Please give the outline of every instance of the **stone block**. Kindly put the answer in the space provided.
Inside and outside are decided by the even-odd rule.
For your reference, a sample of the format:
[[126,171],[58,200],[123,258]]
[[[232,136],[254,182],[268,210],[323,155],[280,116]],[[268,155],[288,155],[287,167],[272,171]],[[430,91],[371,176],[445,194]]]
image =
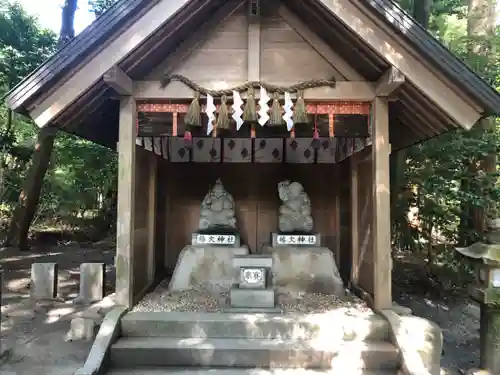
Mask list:
[[104,263],[82,263],[80,267],[80,287],[78,299],[84,303],[90,303],[102,300],[104,298],[105,274],[105,267]]
[[264,249],[273,255],[272,281],[274,286],[281,292],[302,292],[331,294],[342,296],[345,294],[344,286],[331,250],[324,247],[268,247]]
[[403,370],[410,369],[415,373],[424,373],[432,375],[439,375],[441,371],[441,367],[440,363],[443,344],[443,336],[440,327],[428,320],[419,317],[411,316],[401,316],[391,310],[383,310],[379,313],[389,322],[391,335],[391,341],[400,349],[402,366]]
[[273,264],[273,260],[271,256],[267,255],[257,254],[253,254],[245,256],[235,256],[233,259],[233,264],[234,268],[249,267],[271,268]]
[[93,340],[96,328],[95,320],[88,318],[83,318],[79,317],[71,320],[70,329],[66,335],[65,341],[74,341],[81,340],[88,341]]
[[31,297],[37,300],[43,300],[54,299],[57,297],[58,275],[58,268],[56,263],[33,263],[31,267],[31,280],[30,289]]
[[275,307],[275,293],[274,289],[242,289],[234,288],[230,290],[230,303],[231,307],[240,308],[271,308]]
[[302,247],[321,246],[321,238],[320,234],[304,234],[300,235],[292,234],[288,234],[272,233],[272,247],[283,246],[293,246]]
[[202,287],[212,291],[229,290],[232,285],[238,283],[239,275],[238,271],[233,267],[232,260],[235,255],[245,255],[249,253],[248,247],[237,247],[237,248],[221,246],[186,246],[181,252],[178,258],[176,266],[169,285],[169,290],[173,292],[178,291],[187,290],[198,287]]

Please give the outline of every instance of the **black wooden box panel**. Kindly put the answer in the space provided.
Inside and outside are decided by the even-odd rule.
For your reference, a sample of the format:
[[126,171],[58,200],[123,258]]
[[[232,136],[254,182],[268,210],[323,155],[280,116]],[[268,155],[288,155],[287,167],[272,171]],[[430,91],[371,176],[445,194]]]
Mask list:
[[226,163],[248,163],[252,161],[252,139],[248,138],[225,138],[223,141],[224,146],[223,153],[223,161]]
[[184,139],[180,137],[170,137],[169,147],[170,161],[175,163],[184,162],[190,162],[190,150],[186,146]]
[[153,137],[153,150],[156,155],[162,156],[162,137]]
[[167,160],[169,159],[169,155],[168,151],[169,145],[169,138],[167,137],[161,137],[161,145],[162,157]]
[[294,139],[288,138],[284,140],[286,145],[285,154],[285,159],[287,163],[314,163],[315,159],[315,152],[312,146],[312,138],[296,138]]
[[335,116],[335,123],[334,127],[335,131],[335,136],[338,137],[354,138],[359,137],[369,137],[369,115],[351,114],[346,114],[340,115],[340,114]]
[[353,155],[354,151],[354,139],[352,138],[339,138],[338,143],[338,156],[337,161],[340,162],[344,160],[350,156]]
[[284,142],[283,138],[257,138],[254,140],[255,158],[255,163],[283,163],[283,154]]
[[337,148],[338,140],[335,138],[320,138],[320,146],[317,152],[317,163],[335,163],[337,160]]
[[149,151],[153,151],[153,138],[151,137],[145,137],[143,138],[144,146],[145,150]]
[[221,138],[212,138],[208,137],[204,138],[197,138],[193,138],[192,155],[192,161],[200,163],[219,163],[221,160]]

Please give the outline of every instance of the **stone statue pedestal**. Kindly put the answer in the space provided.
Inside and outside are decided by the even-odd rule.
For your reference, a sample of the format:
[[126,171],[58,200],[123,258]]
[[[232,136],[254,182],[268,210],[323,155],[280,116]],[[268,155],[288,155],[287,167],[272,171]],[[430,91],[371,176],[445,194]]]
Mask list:
[[278,293],[319,293],[336,295],[341,297],[345,295],[345,291],[343,283],[331,250],[325,247],[317,246],[285,246],[269,247],[264,247],[264,254],[268,254],[272,256],[273,261],[272,274],[272,283]]
[[179,255],[177,263],[169,285],[169,291],[175,292],[197,288],[202,288],[217,293],[221,291],[228,292],[230,288],[238,282],[240,275],[233,265],[233,257],[248,255],[249,251],[247,247],[213,246],[198,246],[189,245],[184,248]]
[[294,233],[271,233],[271,241],[272,247],[284,246],[291,247],[289,246],[302,247],[321,247],[321,238],[320,234],[314,233],[304,233],[296,232]]

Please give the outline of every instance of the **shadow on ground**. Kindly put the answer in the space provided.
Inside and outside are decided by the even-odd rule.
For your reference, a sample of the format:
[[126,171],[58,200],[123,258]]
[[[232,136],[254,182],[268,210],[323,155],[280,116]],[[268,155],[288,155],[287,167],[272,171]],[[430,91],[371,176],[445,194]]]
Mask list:
[[[45,374],[50,375],[71,375],[84,363],[92,342],[65,342],[64,338],[69,328],[69,323],[74,316],[85,308],[73,304],[72,301],[78,294],[80,264],[84,262],[104,262],[106,266],[106,293],[114,292],[114,251],[110,250],[69,246],[56,246],[52,247],[34,248],[30,251],[22,252],[8,248],[0,250],[0,265],[4,268],[2,296],[1,348],[4,353],[1,369],[17,375]],[[29,296],[31,264],[35,262],[56,262],[59,267],[59,286],[58,297],[56,301],[34,303]]]

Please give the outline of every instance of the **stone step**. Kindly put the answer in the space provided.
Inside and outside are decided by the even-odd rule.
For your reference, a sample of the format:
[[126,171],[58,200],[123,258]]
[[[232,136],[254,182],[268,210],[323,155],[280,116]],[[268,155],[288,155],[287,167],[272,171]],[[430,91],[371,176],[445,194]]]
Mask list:
[[[209,369],[188,369],[184,368],[180,369],[172,368],[162,368],[140,367],[142,368],[128,369],[112,369],[105,375],[278,375],[275,371],[267,369],[258,368],[252,369],[236,369],[238,368],[228,369],[215,368]],[[279,375],[337,375],[342,374],[335,370],[325,370],[303,369],[282,369],[279,371]],[[363,370],[360,372],[356,372],[355,375],[396,375],[398,374],[397,370]]]
[[266,368],[297,368],[344,369],[356,370],[361,368],[365,369],[396,369],[400,366],[399,352],[392,344],[385,342],[355,342],[333,345],[329,342],[325,343],[314,341],[291,341],[260,339],[205,339],[201,338],[179,339],[160,337],[126,337],[118,340],[111,348],[111,362],[113,367],[131,368],[141,366],[163,366],[224,367],[249,368],[261,367]]
[[280,338],[284,340],[303,339],[319,339],[323,338],[333,341],[389,341],[389,326],[386,320],[376,314],[369,314],[361,316],[352,316],[336,312],[320,314],[283,314],[255,313],[251,314],[239,313],[152,312],[130,312],[121,320],[121,335],[128,337],[216,338],[243,338],[266,339]]

